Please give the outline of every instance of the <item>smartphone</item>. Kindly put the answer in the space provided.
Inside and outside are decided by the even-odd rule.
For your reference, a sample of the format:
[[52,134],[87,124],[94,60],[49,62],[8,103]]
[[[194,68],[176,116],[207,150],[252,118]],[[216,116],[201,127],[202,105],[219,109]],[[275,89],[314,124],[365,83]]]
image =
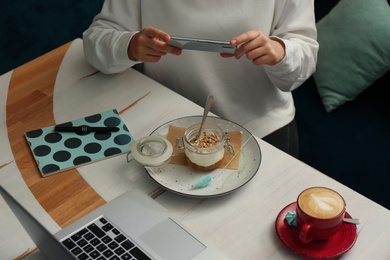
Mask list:
[[229,41],[225,41],[213,40],[193,38],[181,37],[172,36],[170,41],[168,43],[169,45],[182,49],[196,50],[200,51],[217,52],[221,53],[234,54],[236,50],[236,47],[231,46]]

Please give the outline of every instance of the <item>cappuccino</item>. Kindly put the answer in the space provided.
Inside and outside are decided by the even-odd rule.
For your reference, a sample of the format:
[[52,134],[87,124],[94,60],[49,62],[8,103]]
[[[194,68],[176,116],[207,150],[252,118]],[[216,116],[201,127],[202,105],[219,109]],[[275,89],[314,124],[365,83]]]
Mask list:
[[313,217],[323,219],[328,219],[336,217],[341,213],[342,213],[345,207],[345,202],[343,198],[336,192],[332,190],[325,188],[319,187],[315,187],[306,190],[301,193],[298,199],[298,203],[303,212]]

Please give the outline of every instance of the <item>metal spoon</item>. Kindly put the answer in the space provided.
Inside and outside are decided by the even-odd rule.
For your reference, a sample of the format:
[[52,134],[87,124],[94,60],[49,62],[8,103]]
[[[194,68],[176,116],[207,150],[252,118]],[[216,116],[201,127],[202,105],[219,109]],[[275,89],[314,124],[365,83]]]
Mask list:
[[347,223],[355,224],[356,225],[360,224],[360,220],[356,218],[344,218],[343,221]]
[[214,100],[214,97],[210,95],[207,98],[206,104],[204,110],[202,121],[200,125],[200,127],[198,132],[196,136],[193,140],[194,140],[198,139],[201,133],[203,125],[206,119],[207,115],[211,108],[212,104]]

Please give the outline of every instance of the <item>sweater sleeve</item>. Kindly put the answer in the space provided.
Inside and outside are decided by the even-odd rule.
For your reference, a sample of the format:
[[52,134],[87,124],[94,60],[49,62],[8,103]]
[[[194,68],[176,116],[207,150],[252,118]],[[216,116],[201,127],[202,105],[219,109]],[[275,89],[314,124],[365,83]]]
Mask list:
[[319,46],[316,40],[317,34],[315,25],[314,8],[314,4],[312,0],[297,0],[295,1],[287,0],[283,2],[283,6],[278,9],[280,11],[276,13],[277,21],[274,25],[273,36],[277,37],[283,40],[286,50],[286,54],[283,60],[277,64],[272,66],[265,66],[266,72],[273,85],[283,91],[291,91],[295,89],[299,86],[314,73],[317,59],[317,54]]
[[127,53],[128,46],[133,35],[140,30],[139,0],[125,1],[120,1],[106,0],[103,6],[101,13],[96,16],[90,26],[83,34],[83,44],[85,56],[88,62],[93,66],[104,73],[108,74],[121,72],[133,66],[138,63],[129,59]]

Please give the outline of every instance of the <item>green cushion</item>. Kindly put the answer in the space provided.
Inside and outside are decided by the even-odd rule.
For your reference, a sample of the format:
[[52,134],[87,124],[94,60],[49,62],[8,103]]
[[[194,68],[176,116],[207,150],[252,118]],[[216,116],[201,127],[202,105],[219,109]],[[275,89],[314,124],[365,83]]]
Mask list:
[[390,68],[390,7],[387,0],[341,0],[326,16],[317,23],[318,36],[318,40],[320,47],[318,54],[317,69],[314,75],[314,79],[323,104],[328,113],[348,101],[355,99],[359,94],[387,72]]

